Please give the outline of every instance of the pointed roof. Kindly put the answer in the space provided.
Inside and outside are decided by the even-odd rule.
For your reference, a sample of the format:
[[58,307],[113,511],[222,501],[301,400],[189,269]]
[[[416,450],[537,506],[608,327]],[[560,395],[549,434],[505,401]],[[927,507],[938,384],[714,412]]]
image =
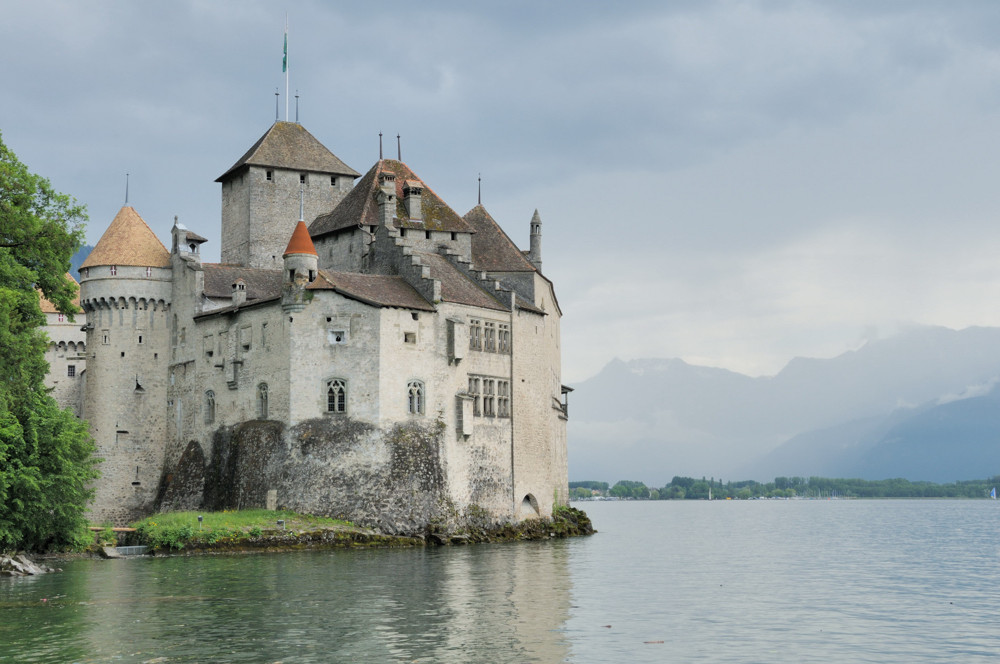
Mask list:
[[[374,196],[380,190],[379,175],[383,173],[395,174],[396,200],[396,227],[457,232],[469,232],[473,229],[403,162],[390,159],[382,159],[370,169],[332,212],[317,217],[308,228],[313,238],[347,228],[352,228],[361,225],[378,226],[378,204]],[[421,221],[408,221],[402,188],[421,186]]]
[[293,232],[290,240],[282,257],[286,257],[293,254],[309,254],[314,256],[318,256],[304,221],[299,220]]
[[232,174],[243,167],[254,166],[270,167],[350,176],[356,179],[360,174],[348,166],[321,143],[300,124],[280,121],[274,123],[265,133],[238,161],[215,181],[223,182]]
[[479,204],[467,213],[463,218],[476,232],[472,237],[472,263],[477,270],[496,272],[535,272],[535,268],[483,206]]
[[118,213],[94,248],[82,264],[80,269],[106,265],[160,267],[170,267],[170,254],[148,225],[132,207],[126,205]]

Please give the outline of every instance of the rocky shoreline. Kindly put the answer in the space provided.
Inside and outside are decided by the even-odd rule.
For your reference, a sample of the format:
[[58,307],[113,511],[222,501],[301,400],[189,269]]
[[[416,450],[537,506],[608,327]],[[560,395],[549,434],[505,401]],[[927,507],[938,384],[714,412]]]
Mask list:
[[61,571],[60,569],[38,564],[29,559],[24,554],[16,554],[12,556],[0,555],[0,576],[30,576]]

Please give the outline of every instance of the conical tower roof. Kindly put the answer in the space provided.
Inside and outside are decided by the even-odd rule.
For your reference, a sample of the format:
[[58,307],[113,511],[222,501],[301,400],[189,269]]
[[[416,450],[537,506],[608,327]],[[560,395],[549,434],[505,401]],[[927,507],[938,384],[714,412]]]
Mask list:
[[297,224],[283,255],[285,257],[295,254],[307,254],[319,257],[318,256],[304,221],[300,220]]
[[127,266],[170,267],[170,253],[142,218],[131,206],[124,206],[118,213],[80,268],[110,265]]
[[296,123],[278,121],[274,123],[268,130],[238,161],[215,181],[223,182],[236,171],[247,166],[270,167],[350,176],[356,179],[360,174],[348,166],[328,149],[301,125]]

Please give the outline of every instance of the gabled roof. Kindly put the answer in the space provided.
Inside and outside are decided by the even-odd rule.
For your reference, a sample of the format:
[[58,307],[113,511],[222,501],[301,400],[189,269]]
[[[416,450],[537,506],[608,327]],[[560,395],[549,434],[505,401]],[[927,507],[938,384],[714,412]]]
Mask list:
[[[393,173],[396,177],[395,181],[396,195],[396,227],[456,232],[471,232],[469,225],[453,210],[404,163],[396,160],[382,159],[370,169],[332,212],[318,217],[309,226],[310,235],[314,238],[361,224],[369,226],[378,226],[378,204],[375,197],[380,188],[379,175],[384,172]],[[422,186],[421,203],[422,221],[408,221],[403,194],[404,186],[418,186]]]
[[[60,313],[53,303],[52,303],[38,290],[40,301],[40,308],[43,313]],[[78,313],[83,311],[80,304],[79,284],[70,273],[66,273],[66,278],[78,286],[76,295],[72,301],[75,308],[74,311]]]
[[203,263],[204,287],[204,295],[210,298],[223,299],[232,298],[232,286],[238,279],[242,279],[246,285],[246,296],[248,302],[275,298],[281,295],[283,270],[270,270],[250,268],[232,265]]
[[509,306],[506,306],[455,267],[445,258],[438,254],[414,251],[414,255],[418,255],[422,263],[430,269],[430,277],[441,282],[441,297],[443,301],[502,311],[509,311]]
[[132,207],[124,206],[118,213],[95,247],[82,264],[81,268],[110,265],[127,266],[170,267],[170,253],[142,218]]
[[430,311],[434,311],[434,307],[429,303],[400,276],[376,275],[326,270],[320,270],[316,279],[306,287],[310,290],[332,290],[346,297],[376,306],[392,307]]
[[476,232],[472,237],[472,256],[473,266],[478,270],[501,272],[536,272],[534,267],[481,204],[479,204],[467,213],[463,218]]
[[293,254],[309,254],[314,256],[318,256],[305,224],[301,219],[297,224],[293,232],[289,242],[282,257],[286,257]]
[[314,137],[301,124],[288,122],[275,122],[268,130],[238,161],[215,181],[221,183],[237,170],[247,166],[260,166],[349,176],[356,178],[360,174],[348,166]]

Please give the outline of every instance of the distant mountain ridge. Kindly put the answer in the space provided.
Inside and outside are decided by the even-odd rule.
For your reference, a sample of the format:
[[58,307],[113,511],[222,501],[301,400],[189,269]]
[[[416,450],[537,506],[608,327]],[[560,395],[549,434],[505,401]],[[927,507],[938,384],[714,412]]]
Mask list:
[[[872,342],[830,359],[796,358],[774,377],[750,377],[723,369],[695,366],[678,359],[612,361],[599,374],[574,386],[570,423],[570,479],[638,479],[660,485],[675,475],[770,479],[777,475],[857,476],[872,479],[897,476],[942,481],[980,477],[1000,471],[1000,457],[988,468],[987,444],[965,444],[968,459],[948,464],[938,457],[947,456],[949,428],[931,428],[928,420],[911,419],[932,411],[958,433],[961,413],[981,423],[963,428],[982,437],[990,430],[988,408],[977,410],[967,406],[948,406],[978,399],[989,400],[1000,374],[1000,328],[973,327],[958,331],[940,327],[914,327],[901,334]],[[915,446],[920,431],[935,431],[932,436]],[[900,427],[892,444],[886,438],[895,427]],[[944,472],[961,472],[965,475],[941,477]]]

